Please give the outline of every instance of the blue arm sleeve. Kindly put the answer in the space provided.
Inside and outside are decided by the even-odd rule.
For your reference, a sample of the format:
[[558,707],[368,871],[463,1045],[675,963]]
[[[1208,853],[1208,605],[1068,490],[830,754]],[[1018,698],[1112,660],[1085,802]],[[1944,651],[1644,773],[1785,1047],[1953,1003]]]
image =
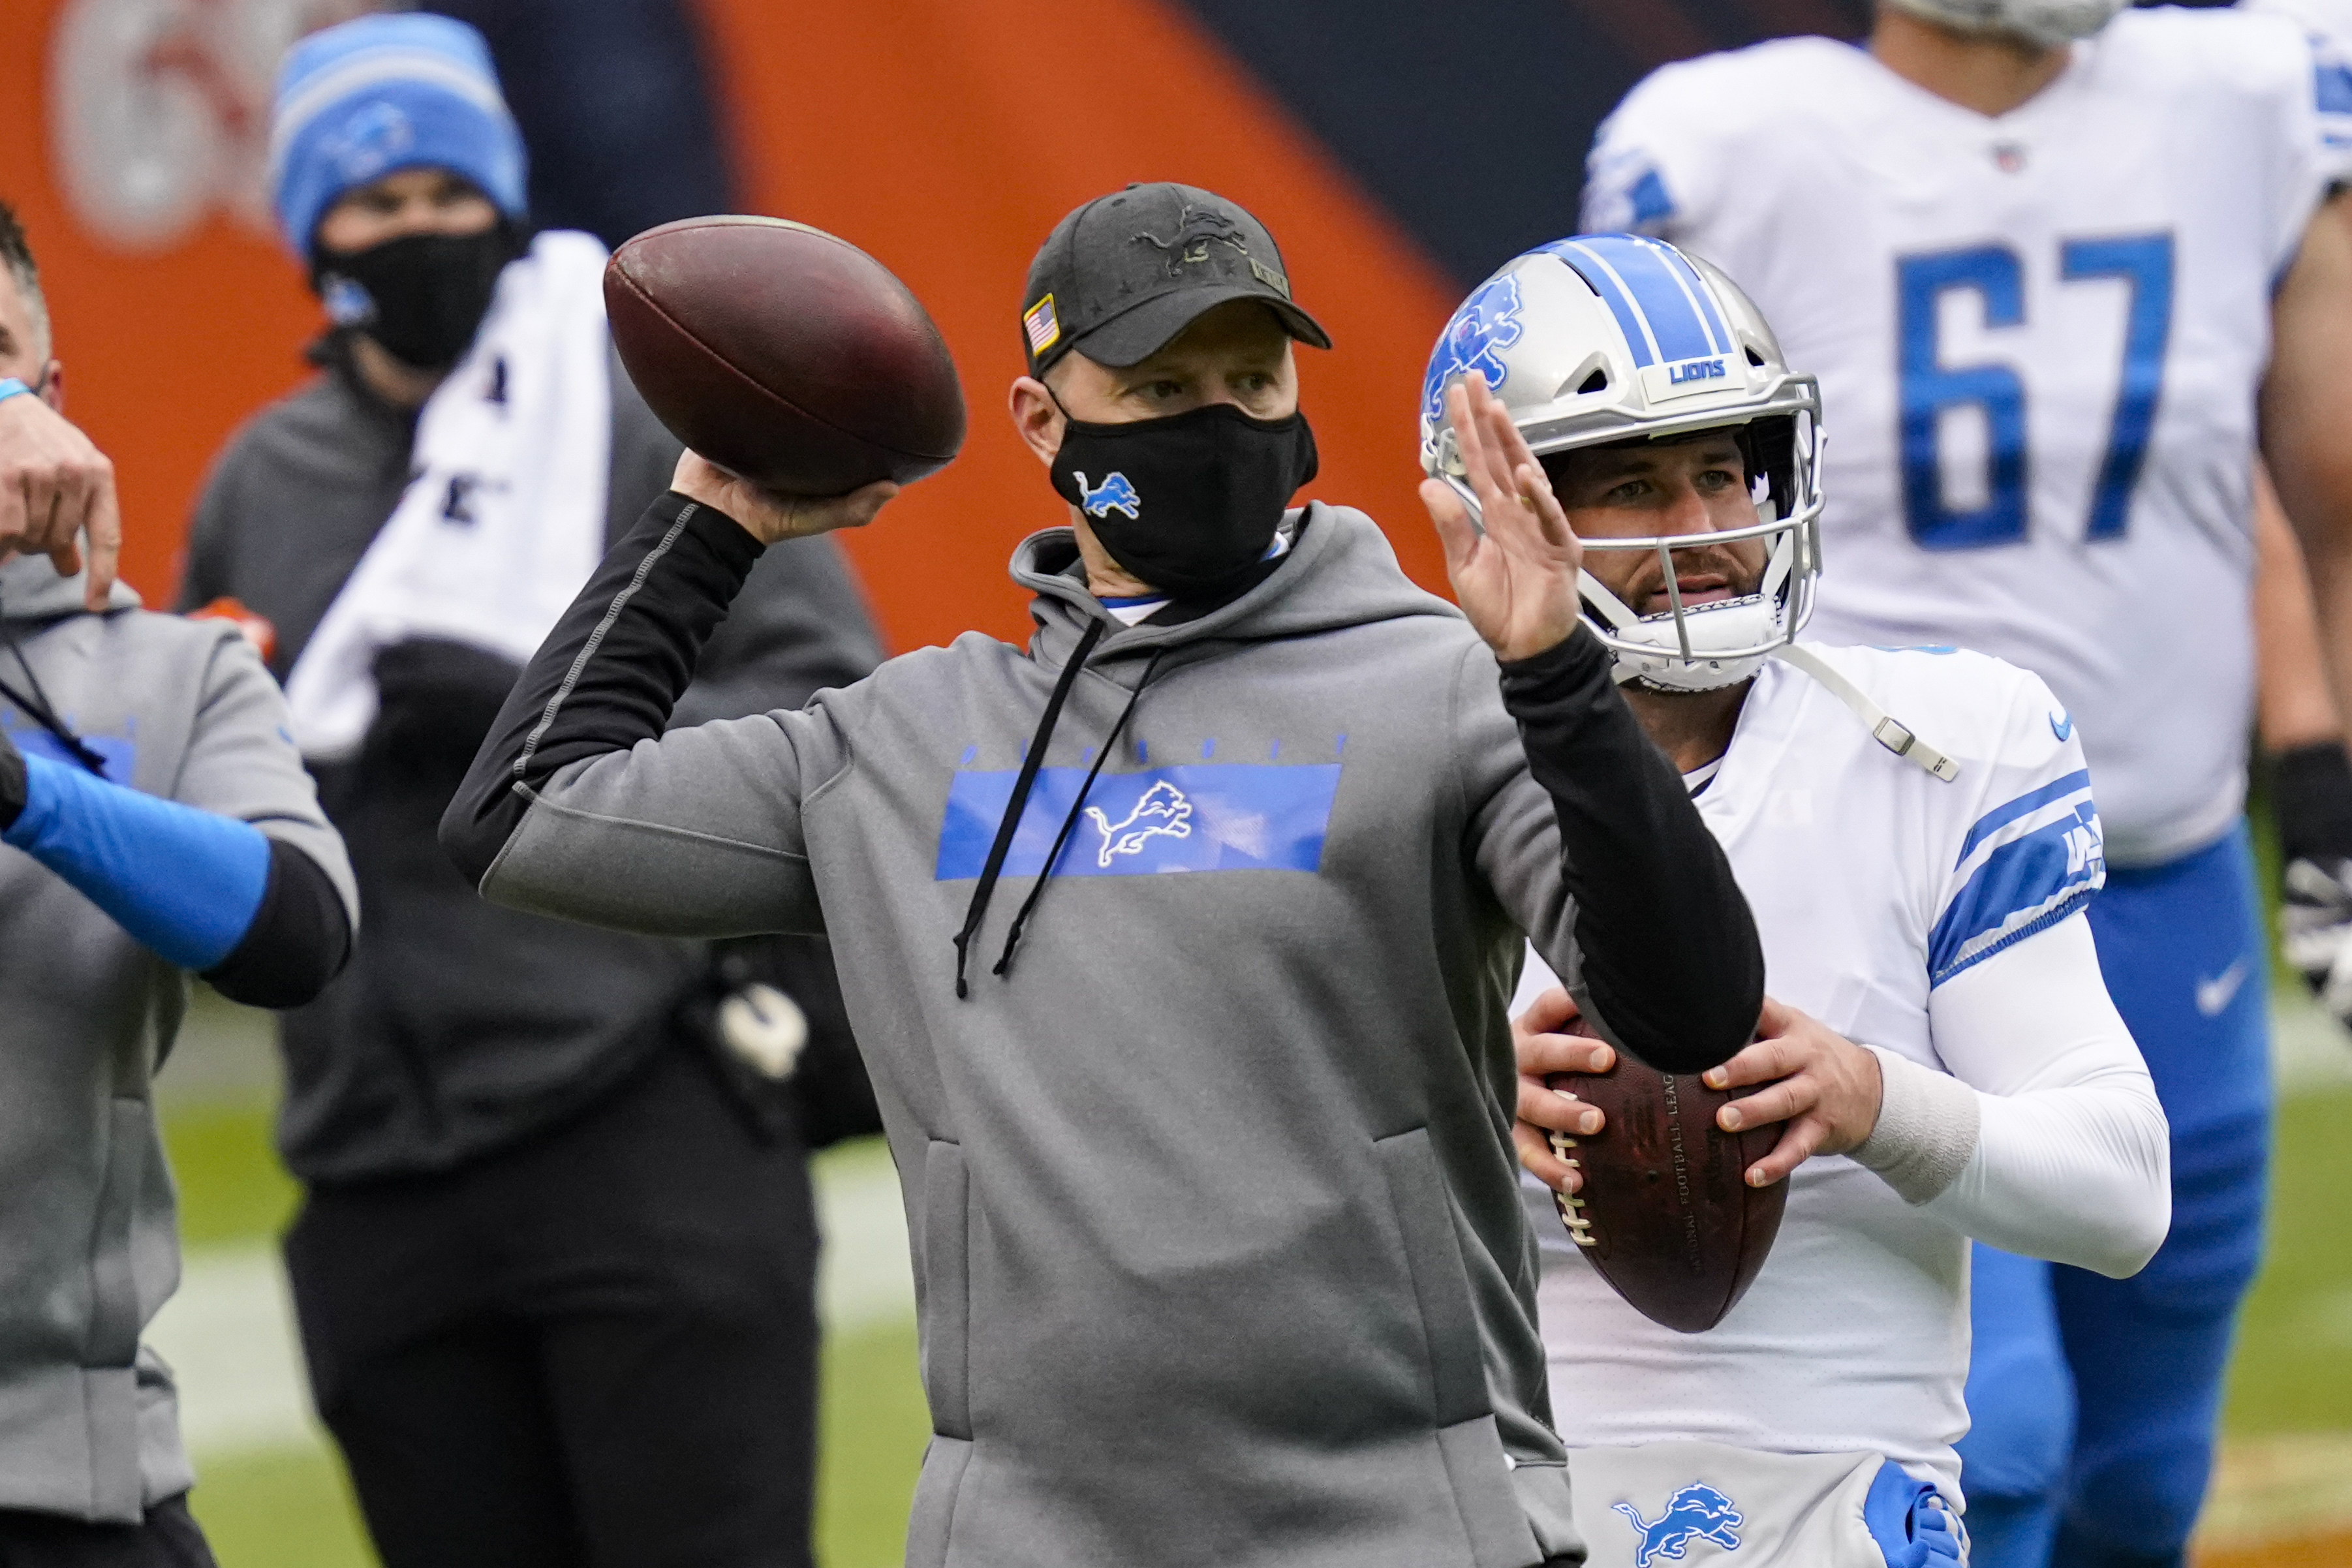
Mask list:
[[25,805],[0,840],[24,852],[88,897],[141,942],[177,967],[200,973],[220,964],[237,946],[255,918],[268,886],[270,859],[268,839],[251,825],[116,785],[46,757],[26,756]]

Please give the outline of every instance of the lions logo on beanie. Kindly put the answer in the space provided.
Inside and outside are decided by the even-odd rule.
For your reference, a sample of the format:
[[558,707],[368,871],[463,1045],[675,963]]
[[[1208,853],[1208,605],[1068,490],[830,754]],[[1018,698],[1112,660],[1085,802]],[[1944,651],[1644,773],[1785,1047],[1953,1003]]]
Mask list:
[[520,135],[503,98],[487,45],[475,29],[457,20],[429,14],[372,15],[311,35],[288,51],[277,84],[270,152],[270,186],[281,235],[297,256],[308,261],[318,221],[344,193],[404,169],[444,167],[472,182],[509,218],[524,214],[526,160]]

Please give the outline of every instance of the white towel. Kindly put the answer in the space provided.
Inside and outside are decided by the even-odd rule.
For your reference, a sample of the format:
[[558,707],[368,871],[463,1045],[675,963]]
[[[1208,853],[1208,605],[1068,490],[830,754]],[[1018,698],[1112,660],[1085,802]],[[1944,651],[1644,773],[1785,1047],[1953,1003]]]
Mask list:
[[527,255],[506,267],[472,347],[423,407],[413,450],[411,484],[331,604],[290,674],[287,687],[295,738],[306,758],[331,761],[354,753],[378,709],[372,664],[379,649],[412,638],[450,639],[527,663],[604,555],[611,435],[607,327],[601,287],[606,251],[587,234],[553,231],[538,235]]

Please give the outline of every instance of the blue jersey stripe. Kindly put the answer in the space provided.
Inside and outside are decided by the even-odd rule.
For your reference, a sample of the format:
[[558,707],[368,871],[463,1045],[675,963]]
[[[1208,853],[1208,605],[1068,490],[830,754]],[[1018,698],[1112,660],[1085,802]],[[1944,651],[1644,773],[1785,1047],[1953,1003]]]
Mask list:
[[2012,821],[2090,786],[2088,769],[2079,769],[2024,795],[2016,798],[1983,814],[1968,831],[1954,865],[1963,864],[1977,847],[1987,838]]
[[2104,877],[2104,861],[2095,852],[2085,855],[2073,835],[2088,829],[2084,817],[2070,814],[1995,849],[1939,916],[1928,938],[1930,985],[1937,984],[2031,931],[2044,927],[2057,911],[2070,907],[2096,890]]

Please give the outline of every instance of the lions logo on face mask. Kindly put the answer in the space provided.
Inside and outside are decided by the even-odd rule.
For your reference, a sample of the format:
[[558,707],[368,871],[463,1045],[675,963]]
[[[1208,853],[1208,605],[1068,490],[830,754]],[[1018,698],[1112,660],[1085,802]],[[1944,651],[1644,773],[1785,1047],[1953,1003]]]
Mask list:
[[1444,387],[1454,376],[1480,371],[1490,390],[1501,388],[1508,371],[1496,350],[1517,343],[1521,334],[1521,302],[1517,277],[1504,276],[1489,281],[1465,301],[1448,325],[1429,366],[1424,385],[1424,415],[1434,425],[1443,426]]
[[1099,518],[1113,510],[1120,511],[1132,520],[1139,517],[1140,496],[1122,472],[1111,472],[1098,486],[1090,486],[1084,472],[1078,471],[1072,476],[1082,493],[1081,508],[1087,515]]

